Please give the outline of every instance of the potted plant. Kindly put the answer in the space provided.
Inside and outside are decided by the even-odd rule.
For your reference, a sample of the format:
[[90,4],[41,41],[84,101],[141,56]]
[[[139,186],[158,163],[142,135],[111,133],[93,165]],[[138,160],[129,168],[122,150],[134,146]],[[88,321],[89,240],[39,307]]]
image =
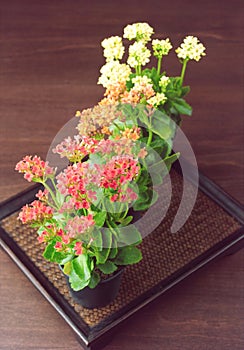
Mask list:
[[66,277],[74,297],[86,307],[99,307],[108,304],[116,295],[123,269],[127,265],[138,263],[143,258],[139,246],[142,240],[142,236],[135,224],[137,213],[143,213],[157,201],[157,186],[161,184],[164,177],[180,154],[171,154],[176,127],[175,121],[179,125],[181,114],[191,115],[191,108],[183,98],[190,89],[182,85],[188,59],[199,60],[204,54],[204,48],[195,37],[187,37],[176,51],[183,65],[180,77],[167,77],[161,68],[163,55],[167,55],[172,46],[168,39],[152,41],[153,54],[157,59],[157,68],[141,68],[148,62],[151,54],[147,46],[154,31],[147,23],[137,23],[124,28],[124,37],[135,42],[129,46],[128,64],[119,62],[125,50],[120,37],[112,37],[104,40],[102,44],[107,62],[101,69],[101,75],[98,82],[106,88],[105,96],[98,106],[75,113],[80,119],[77,127],[78,133],[74,138],[68,137],[54,148],[53,152],[68,159],[69,164],[59,172],[37,156],[26,156],[16,166],[16,170],[24,174],[26,180],[40,183],[44,188],[37,193],[37,199],[23,207],[18,218],[25,224],[29,224],[37,229],[39,243],[44,244],[44,258],[51,262],[58,263]]

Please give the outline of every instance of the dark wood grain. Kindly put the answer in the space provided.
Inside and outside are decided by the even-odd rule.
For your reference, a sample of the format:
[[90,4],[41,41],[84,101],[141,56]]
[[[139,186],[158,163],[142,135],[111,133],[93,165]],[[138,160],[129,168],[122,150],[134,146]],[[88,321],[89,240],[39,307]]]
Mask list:
[[[162,37],[169,36],[177,46],[185,34],[198,35],[207,47],[207,57],[197,64],[192,62],[186,78],[192,89],[188,99],[194,109],[193,117],[184,119],[183,129],[192,144],[201,171],[215,181],[236,199],[243,202],[243,75],[243,14],[241,1],[195,1],[191,0],[153,1],[113,1],[39,0],[0,0],[0,99],[1,126],[0,133],[1,160],[0,177],[0,201],[29,186],[14,170],[15,163],[26,154],[38,154],[44,158],[52,140],[60,129],[73,115],[76,110],[94,105],[102,97],[103,89],[96,85],[99,67],[104,63],[99,41],[110,35],[120,35],[125,24],[137,21],[148,21]],[[106,350],[139,349],[201,350],[212,349],[218,350],[243,349],[244,308],[243,259],[244,255],[242,250],[232,256],[226,257],[198,273],[166,295],[149,305],[126,323],[107,347]],[[36,350],[53,349],[65,349],[73,350],[81,349],[72,332],[61,318],[35,289],[5,253],[0,251],[1,274],[0,299],[0,349]],[[177,74],[179,68],[173,53],[164,61],[169,74]]]

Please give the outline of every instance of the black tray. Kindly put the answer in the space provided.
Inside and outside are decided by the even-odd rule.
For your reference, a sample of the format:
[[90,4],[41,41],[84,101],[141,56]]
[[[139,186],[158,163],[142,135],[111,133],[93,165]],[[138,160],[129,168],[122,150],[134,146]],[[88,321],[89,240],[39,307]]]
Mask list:
[[[170,233],[170,228],[180,203],[182,190],[182,177],[180,173],[179,165],[176,164],[171,173],[171,179],[173,186],[173,193],[170,208],[162,223],[142,242],[143,260],[138,264],[126,268],[119,294],[115,301],[107,307],[91,310],[85,309],[74,302],[71,298],[64,278],[56,265],[48,263],[43,259],[40,245],[38,244],[34,230],[22,225],[17,219],[18,212],[23,205],[33,200],[39,186],[34,186],[0,204],[0,243],[3,248],[34,285],[66,321],[76,334],[83,347],[87,349],[96,349],[101,347],[121,323],[144,306],[202,267],[224,254],[232,252],[243,246],[244,229],[243,225],[244,221],[242,208],[237,202],[206,177],[200,173],[198,195],[194,208],[189,218],[183,227],[175,234]],[[148,225],[153,224],[153,217],[149,220]],[[188,181],[195,185],[188,176]]]

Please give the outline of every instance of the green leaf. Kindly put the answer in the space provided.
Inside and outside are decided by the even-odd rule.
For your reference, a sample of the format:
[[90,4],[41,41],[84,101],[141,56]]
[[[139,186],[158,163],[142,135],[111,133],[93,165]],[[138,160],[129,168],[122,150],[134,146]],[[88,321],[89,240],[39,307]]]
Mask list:
[[105,263],[108,258],[110,251],[110,249],[106,248],[104,248],[100,251],[95,251],[96,260],[97,264],[101,264]]
[[104,212],[100,211],[102,212],[97,212],[95,216],[94,217],[95,224],[100,227],[102,227],[103,226],[106,219],[107,214],[108,213]]
[[78,291],[84,289],[89,284],[90,280],[91,279],[86,280],[81,278],[77,275],[73,269],[72,269],[70,274],[69,277],[69,281],[72,289],[76,291]]
[[150,197],[151,200],[150,205],[151,206],[156,203],[156,202],[158,199],[158,193],[152,189],[149,189]]
[[[176,153],[166,157],[160,161],[150,166],[148,170],[152,177],[152,179],[154,180],[154,174],[155,175],[161,175],[162,179],[170,170],[172,165],[179,157],[179,153]],[[155,185],[155,182],[153,181],[153,184]]]
[[112,247],[114,248],[111,248],[109,256],[109,259],[111,259],[115,258],[118,252],[118,248],[116,247]]
[[97,286],[100,281],[100,277],[98,273],[94,271],[92,272],[94,273],[92,273],[90,281],[88,285],[89,288],[93,289]]
[[162,184],[163,180],[163,178],[162,174],[158,173],[154,173],[152,177],[152,181],[154,186],[158,186]]
[[139,192],[138,197],[138,198],[135,202],[133,206],[134,209],[135,207],[138,203],[146,203],[148,202],[150,198],[149,197],[148,191],[143,191],[145,192]]
[[145,161],[147,168],[151,165],[154,164],[157,160],[159,158],[157,153],[156,152],[149,149],[147,156],[145,157]]
[[146,186],[150,181],[150,176],[147,170],[143,169],[140,174],[140,176],[137,180],[137,185],[140,186]]
[[91,276],[91,272],[89,264],[87,255],[81,254],[76,258],[72,260],[71,265],[71,271],[69,280],[72,288],[76,291],[83,289],[83,288],[89,284]]
[[64,274],[69,275],[70,275],[71,271],[71,261],[67,262],[64,264],[63,270]]
[[179,152],[173,154],[172,155],[165,158],[164,161],[165,164],[168,170],[169,171],[170,171],[172,164],[179,158],[180,154]]
[[131,73],[129,76],[129,78],[126,82],[126,87],[128,92],[134,85],[132,82],[132,79],[137,76],[136,75],[135,73]]
[[157,136],[157,138],[151,142],[150,147],[154,149],[153,150],[159,153],[162,158],[166,157],[171,151],[172,149],[172,140],[170,139],[166,140],[159,138],[158,134]]
[[119,243],[123,243],[123,244],[128,246],[131,245],[136,245],[142,242],[142,238],[140,233],[138,229],[133,225],[129,225],[131,226],[120,228],[118,230],[117,239]]
[[136,211],[142,211],[147,209],[153,205],[157,200],[158,198],[158,193],[153,190],[149,188],[147,192],[140,195],[137,201],[134,203],[133,208]]
[[122,226],[126,226],[132,221],[133,217],[134,216],[128,216],[120,220],[120,222]]
[[103,247],[101,251],[96,251],[95,253],[97,264],[104,264],[108,258],[110,253],[110,251],[112,244],[112,234],[110,230],[109,229],[105,229],[102,234],[103,241],[102,246]]
[[97,268],[105,274],[110,274],[117,270],[117,266],[111,261],[106,261],[106,263],[97,265]]
[[120,248],[117,256],[114,260],[114,263],[118,265],[128,265],[138,263],[142,258],[142,254],[140,250],[137,247],[133,246],[125,246],[127,247]]
[[186,96],[190,91],[190,86],[185,86],[181,88],[181,97]]
[[100,230],[98,229],[94,229],[92,233],[92,237],[93,241],[91,244],[91,246],[99,250],[102,250],[103,244],[102,234]]
[[82,254],[73,259],[71,263],[71,264],[76,274],[83,279],[87,280],[88,279],[90,278],[91,274],[90,267],[88,263],[88,256],[84,254]]
[[[165,159],[163,159],[161,160],[156,163],[155,163],[148,168],[149,173],[152,174],[159,174],[163,177],[164,176],[168,173],[168,171],[167,167],[165,163]],[[151,175],[152,177],[154,176],[152,175]]]
[[56,251],[56,249],[54,247],[56,243],[56,239],[55,241],[53,241],[47,245],[43,253],[43,257],[47,260],[53,262],[55,261],[52,258],[53,256]]
[[55,251],[52,256],[52,261],[57,263],[61,265],[65,264],[68,261],[72,259],[74,255],[73,254],[69,254],[67,257],[67,254],[63,252],[59,252]]
[[170,126],[170,118],[166,115],[165,115],[161,112],[157,113],[155,111],[152,117],[152,124],[151,129],[155,134],[160,136],[162,139],[166,140],[172,137],[174,133],[174,130],[172,126]]
[[192,115],[192,110],[191,106],[187,103],[186,102],[184,99],[180,98],[174,98],[174,100],[172,102],[173,105],[177,111],[181,114],[187,115],[190,116]]
[[150,121],[148,117],[145,113],[144,110],[140,109],[142,110],[139,110],[138,115],[139,120],[149,128],[150,126]]

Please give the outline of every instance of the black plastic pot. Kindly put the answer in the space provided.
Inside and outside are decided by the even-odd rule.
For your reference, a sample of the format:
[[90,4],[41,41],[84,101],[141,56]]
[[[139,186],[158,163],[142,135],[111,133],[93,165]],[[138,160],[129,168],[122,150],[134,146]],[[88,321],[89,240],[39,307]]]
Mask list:
[[115,272],[113,276],[103,280],[93,289],[86,287],[79,291],[74,291],[70,285],[68,276],[65,275],[68,285],[70,293],[73,299],[78,303],[85,307],[90,309],[102,307],[107,305],[111,303],[116,297],[119,290],[122,275],[124,271],[124,267]]

